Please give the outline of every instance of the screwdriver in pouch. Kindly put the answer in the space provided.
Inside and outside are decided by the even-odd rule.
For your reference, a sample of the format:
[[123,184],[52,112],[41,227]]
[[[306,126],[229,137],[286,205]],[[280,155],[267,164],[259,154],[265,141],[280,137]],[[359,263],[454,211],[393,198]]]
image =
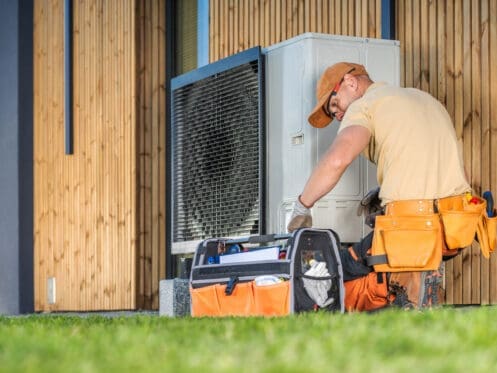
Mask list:
[[486,201],[487,206],[486,207],[487,215],[488,217],[492,217],[495,215],[494,210],[494,202],[493,197],[491,191],[485,191],[483,194],[483,199],[487,200]]

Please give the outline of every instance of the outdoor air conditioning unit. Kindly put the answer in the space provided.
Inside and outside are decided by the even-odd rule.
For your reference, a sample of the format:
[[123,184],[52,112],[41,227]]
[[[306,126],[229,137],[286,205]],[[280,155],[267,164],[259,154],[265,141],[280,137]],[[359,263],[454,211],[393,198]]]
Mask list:
[[[293,204],[302,189],[313,168],[335,138],[339,124],[334,122],[324,129],[316,129],[308,124],[307,117],[316,102],[315,91],[317,80],[326,67],[340,61],[356,62],[365,65],[372,79],[398,85],[400,76],[399,43],[395,41],[307,33],[264,49],[253,48],[173,79],[171,87],[172,135],[172,214],[171,229],[173,254],[193,252],[200,241],[209,237],[239,237],[260,234],[285,232]],[[343,243],[358,242],[368,231],[357,211],[358,203],[368,191],[377,185],[375,167],[361,156],[347,170],[333,191],[316,203],[312,210],[314,226],[335,229]]]

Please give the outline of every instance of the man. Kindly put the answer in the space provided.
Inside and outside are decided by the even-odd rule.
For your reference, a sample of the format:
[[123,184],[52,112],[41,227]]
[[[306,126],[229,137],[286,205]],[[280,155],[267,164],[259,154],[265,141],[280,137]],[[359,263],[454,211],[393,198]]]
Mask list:
[[[434,203],[440,198],[461,195],[470,190],[464,171],[462,159],[458,150],[456,135],[449,115],[443,106],[430,95],[417,89],[396,87],[383,83],[373,83],[363,65],[345,62],[340,62],[326,69],[318,82],[316,93],[317,104],[308,118],[311,125],[318,128],[326,127],[333,119],[341,122],[337,136],[310,176],[301,194],[295,204],[291,219],[287,227],[289,231],[313,225],[310,209],[317,201],[333,189],[346,169],[359,154],[363,153],[366,158],[377,165],[377,178],[380,188],[381,203],[393,216],[400,200],[409,208],[419,202],[424,208],[423,215],[436,213]],[[411,305],[418,307],[428,306],[430,301],[436,302],[436,297],[427,299],[423,285],[433,278],[440,279],[436,271],[411,270],[408,265],[405,271],[401,269],[383,278],[391,283],[387,293],[395,287],[403,290]],[[371,294],[360,294],[368,291],[370,280],[376,276],[359,275],[361,283],[345,289],[358,293],[355,298],[363,296],[368,299],[347,299],[351,309],[369,309],[377,307],[379,303],[371,302]],[[368,237],[349,251],[354,260],[365,260],[365,252],[379,237]],[[437,267],[441,262],[441,254],[435,259]],[[416,215],[416,211],[408,211],[409,216]]]

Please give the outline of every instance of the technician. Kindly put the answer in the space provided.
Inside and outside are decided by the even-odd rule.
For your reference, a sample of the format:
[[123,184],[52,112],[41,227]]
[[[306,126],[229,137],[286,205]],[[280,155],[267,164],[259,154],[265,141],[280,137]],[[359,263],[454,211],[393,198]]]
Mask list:
[[[317,104],[308,117],[310,124],[318,129],[329,125],[335,118],[340,124],[337,136],[308,179],[302,192],[295,203],[291,218],[287,228],[290,232],[299,228],[312,226],[312,218],[310,210],[317,201],[333,189],[346,169],[361,153],[377,166],[377,180],[380,187],[379,197],[386,215],[393,216],[397,214],[410,216],[436,214],[436,201],[445,197],[462,195],[471,189],[466,178],[453,124],[444,106],[429,94],[414,88],[402,88],[383,83],[373,83],[363,65],[341,61],[327,68],[319,79],[316,90]],[[417,308],[432,306],[438,302],[437,294],[441,283],[441,276],[438,269],[414,270],[407,264],[406,270],[397,270],[384,276],[388,283],[384,296],[388,298],[393,287],[402,290],[410,305]],[[375,308],[378,304],[369,305],[372,295],[367,283],[374,277],[382,281],[379,276],[365,276],[361,274],[347,297],[348,308],[360,310]],[[370,246],[375,244],[378,237],[370,236],[354,248],[363,247],[371,254]],[[444,242],[437,242],[435,258],[437,269],[442,259],[440,247]],[[357,253],[353,251],[349,254],[363,265],[366,259],[364,252]],[[413,240],[407,232],[406,240]]]

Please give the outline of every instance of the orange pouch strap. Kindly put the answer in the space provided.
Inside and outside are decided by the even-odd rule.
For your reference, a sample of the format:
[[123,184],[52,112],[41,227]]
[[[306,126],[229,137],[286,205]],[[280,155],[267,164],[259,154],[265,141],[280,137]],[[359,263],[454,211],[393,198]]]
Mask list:
[[378,216],[376,220],[372,248],[372,256],[367,259],[368,264],[373,265],[376,272],[396,272],[433,270],[438,269],[442,258],[442,231],[438,214],[428,214],[424,215],[400,216]]
[[459,196],[449,197],[438,200],[438,210],[441,217],[444,229],[444,238],[448,249],[454,250],[466,247],[472,243],[477,232],[478,226],[481,222],[481,218],[484,213],[486,206],[486,201],[477,197],[478,203],[469,203],[464,195]]

